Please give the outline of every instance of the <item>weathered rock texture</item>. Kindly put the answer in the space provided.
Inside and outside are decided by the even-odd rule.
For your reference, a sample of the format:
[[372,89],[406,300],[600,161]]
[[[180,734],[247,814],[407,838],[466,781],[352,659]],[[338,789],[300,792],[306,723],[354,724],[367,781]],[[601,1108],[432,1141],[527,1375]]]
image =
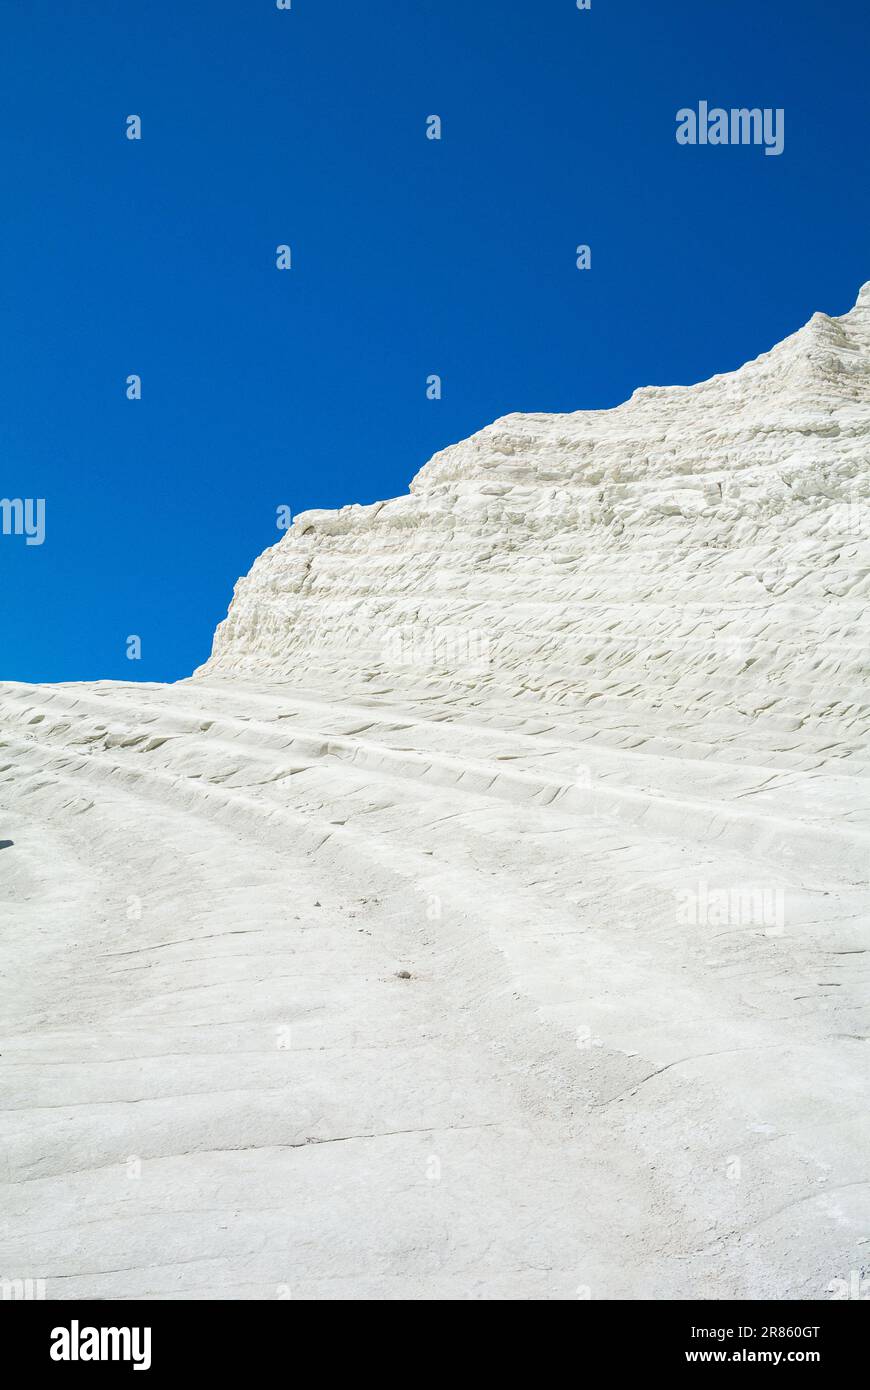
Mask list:
[[830,1297],[861,1286],[870,1236],[868,1016],[867,573],[870,459],[870,299],[868,288],[844,318],[822,316],[742,370],[692,387],[644,389],[615,411],[508,417],[431,460],[403,499],[304,515],[242,582],[199,676],[171,687],[113,683],[0,687],[0,879],[5,987],[0,1065],[7,1117],[0,1198],[0,1273],[46,1281],[48,1297],[543,1298]]
[[800,729],[800,751],[845,756],[865,747],[868,568],[870,528],[870,284],[852,311],[838,320],[817,312],[803,329],[738,371],[689,387],[643,388],[617,409],[567,415],[510,415],[435,456],[412,481],[410,495],[374,505],[302,513],[282,541],[262,555],[241,581],[203,673],[240,673],[294,680],[323,668],[349,672],[469,683],[475,703],[492,691],[631,720],[638,736],[691,722],[720,748],[767,746]]

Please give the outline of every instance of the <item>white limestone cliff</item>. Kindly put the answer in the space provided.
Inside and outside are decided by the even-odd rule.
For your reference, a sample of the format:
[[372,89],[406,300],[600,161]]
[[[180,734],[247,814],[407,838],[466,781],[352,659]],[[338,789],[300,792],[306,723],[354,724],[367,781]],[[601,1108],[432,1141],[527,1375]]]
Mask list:
[[863,1285],[870,1235],[868,1017],[867,567],[870,512],[870,285],[840,319],[821,315],[751,364],[691,387],[645,387],[613,411],[508,416],[433,458],[401,499],[303,514],[240,582],[208,664],[180,683],[0,684],[0,952],[4,985],[0,1077],[7,1123],[0,1183],[0,1270],[4,1279],[44,1279],[48,1298],[834,1298]]
[[796,721],[845,751],[859,747],[866,704],[860,686],[867,648],[867,564],[870,535],[870,283],[851,312],[837,319],[816,312],[806,326],[742,369],[687,387],[643,387],[618,409],[558,415],[510,415],[438,454],[414,477],[409,495],[373,505],[305,512],[239,583],[203,674],[230,672],[290,679],[322,669],[407,676],[423,669],[439,680],[472,682],[476,700],[482,688],[582,706],[593,700],[634,714],[666,708],[676,719],[705,715],[739,725],[756,718],[769,727]]

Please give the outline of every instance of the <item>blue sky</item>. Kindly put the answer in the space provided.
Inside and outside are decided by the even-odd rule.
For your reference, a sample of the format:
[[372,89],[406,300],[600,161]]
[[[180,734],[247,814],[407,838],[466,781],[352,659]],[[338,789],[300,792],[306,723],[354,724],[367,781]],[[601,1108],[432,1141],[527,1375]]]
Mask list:
[[[588,13],[566,0],[298,0],[284,13],[270,0],[79,0],[73,5],[4,0],[0,17],[0,160],[3,172],[0,497],[46,498],[46,540],[40,547],[0,534],[0,679],[178,679],[204,660],[237,578],[278,535],[275,508],[330,507],[399,494],[433,452],[512,410],[558,411],[613,406],[642,384],[689,382],[738,366],[799,326],[816,309],[843,314],[869,275],[866,96],[870,15],[865,0],[594,1]],[[722,106],[783,107],[786,148],[777,158],[756,147],[678,147],[674,113],[703,99]],[[292,246],[293,270],[275,269],[277,244]],[[575,269],[577,244],[592,246],[592,270]],[[443,140],[426,140],[427,115],[443,118]],[[442,375],[443,399],[426,400],[428,374]],[[126,139],[126,116],[142,116],[142,141]],[[142,375],[142,400],[126,400],[128,374]],[[142,660],[127,660],[126,638],[141,635]]]

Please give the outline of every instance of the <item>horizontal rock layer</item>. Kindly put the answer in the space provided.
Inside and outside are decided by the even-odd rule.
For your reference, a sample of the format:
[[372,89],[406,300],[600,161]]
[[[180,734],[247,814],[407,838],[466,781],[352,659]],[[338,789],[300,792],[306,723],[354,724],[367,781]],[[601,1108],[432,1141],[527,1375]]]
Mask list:
[[825,1298],[864,1279],[870,1230],[866,686],[869,302],[868,289],[843,319],[821,316],[753,364],[698,386],[641,390],[615,411],[507,418],[432,459],[400,500],[303,515],[241,582],[206,669],[175,686],[102,682],[48,686],[0,684],[0,894],[4,1032],[0,1062],[6,1132],[0,1181],[0,1270],[7,1279],[44,1279],[48,1298]]
[[203,671],[310,680],[320,671],[352,680],[449,684],[476,706],[495,694],[632,723],[638,735],[692,728],[710,746],[756,748],[789,743],[840,757],[856,756],[865,747],[868,560],[870,553],[870,286],[865,286],[853,311],[837,319],[817,312],[805,327],[745,367],[694,386],[640,389],[618,409],[559,415],[510,415],[435,456],[412,481],[410,495],[374,505],[305,512],[240,582]]

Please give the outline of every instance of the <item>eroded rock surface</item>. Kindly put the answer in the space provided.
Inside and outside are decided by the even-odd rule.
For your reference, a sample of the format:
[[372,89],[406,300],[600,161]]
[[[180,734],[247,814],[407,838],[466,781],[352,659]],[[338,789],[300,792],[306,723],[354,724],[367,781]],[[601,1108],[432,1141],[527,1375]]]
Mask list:
[[399,500],[303,515],[241,582],[206,667],[175,687],[113,683],[0,686],[0,902],[4,964],[2,1277],[45,1279],[48,1297],[543,1298],[827,1297],[868,1264],[867,561],[870,524],[870,286],[839,320],[821,315],[752,364],[694,387],[644,388],[614,411],[508,417],[433,458]]

